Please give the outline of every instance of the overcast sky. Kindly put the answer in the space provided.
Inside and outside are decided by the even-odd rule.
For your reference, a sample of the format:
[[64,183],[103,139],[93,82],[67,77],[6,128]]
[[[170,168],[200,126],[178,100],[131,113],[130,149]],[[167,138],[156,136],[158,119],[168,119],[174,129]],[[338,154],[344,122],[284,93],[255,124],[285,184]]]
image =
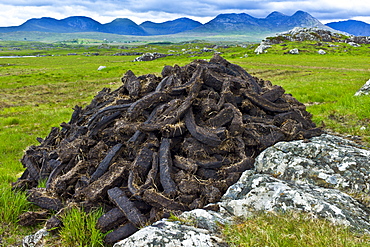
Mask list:
[[93,18],[103,24],[110,22],[117,18],[128,18],[139,24],[145,21],[162,22],[182,17],[187,17],[205,23],[222,13],[246,13],[258,18],[264,18],[273,11],[278,11],[287,15],[292,15],[298,10],[306,11],[323,23],[351,19],[363,21],[370,23],[370,4],[365,0],[206,0],[202,1],[196,0],[85,0],[76,1],[72,0],[0,0],[0,27],[17,26],[32,18],[51,17],[58,19],[62,19],[71,16],[85,16]]

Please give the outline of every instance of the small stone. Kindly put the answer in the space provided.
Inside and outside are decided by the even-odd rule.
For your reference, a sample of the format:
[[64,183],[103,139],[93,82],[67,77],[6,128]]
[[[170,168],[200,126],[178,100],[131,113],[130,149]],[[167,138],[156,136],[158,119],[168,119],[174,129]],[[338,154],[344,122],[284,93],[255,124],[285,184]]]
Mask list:
[[320,49],[319,51],[318,49],[318,54],[323,55],[327,54],[326,53],[324,50]]
[[47,230],[43,228],[38,231],[33,235],[29,235],[24,238],[22,242],[22,246],[25,247],[34,247],[38,246],[38,244],[42,239],[44,237],[48,235],[49,234]]
[[296,48],[292,49],[289,51],[289,54],[299,54],[299,50]]
[[355,94],[354,96],[356,96],[369,95],[370,93],[370,78]]

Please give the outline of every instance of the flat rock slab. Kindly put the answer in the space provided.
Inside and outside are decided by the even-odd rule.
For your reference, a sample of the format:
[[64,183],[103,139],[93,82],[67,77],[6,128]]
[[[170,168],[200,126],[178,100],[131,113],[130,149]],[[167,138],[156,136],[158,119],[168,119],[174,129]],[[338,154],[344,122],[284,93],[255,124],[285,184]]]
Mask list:
[[143,246],[178,247],[226,247],[227,245],[223,243],[221,239],[217,237],[212,234],[207,230],[184,224],[182,224],[179,222],[173,222],[163,219],[155,223],[150,226],[144,228],[127,238],[115,244],[114,243],[114,247],[132,247]]

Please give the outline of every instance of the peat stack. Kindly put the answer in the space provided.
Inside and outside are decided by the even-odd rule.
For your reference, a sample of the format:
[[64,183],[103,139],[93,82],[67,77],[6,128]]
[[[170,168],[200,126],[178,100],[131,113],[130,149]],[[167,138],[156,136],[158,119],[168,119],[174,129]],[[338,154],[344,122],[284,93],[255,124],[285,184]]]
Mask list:
[[[304,106],[279,86],[274,86],[268,81],[253,77],[239,66],[228,62],[216,54],[210,61],[196,60],[185,66],[165,66],[160,77],[150,74],[137,77],[129,70],[122,78],[123,85],[113,92],[106,88],[97,94],[90,104],[84,108],[76,106],[69,122],[61,124],[61,128],[53,128],[45,139],[39,138],[40,145],[29,147],[21,161],[26,170],[12,187],[27,189],[29,201],[49,211],[60,212],[74,204],[87,210],[102,206],[106,213],[96,223],[104,232],[114,230],[106,236],[106,243],[113,243],[130,235],[138,228],[174,213],[203,207],[207,204],[217,202],[231,184],[236,182],[243,171],[253,168],[254,159],[261,151],[277,142],[309,138],[321,134],[321,130],[316,128]],[[38,182],[46,179],[46,188],[37,188]],[[58,221],[53,216],[47,224]]]

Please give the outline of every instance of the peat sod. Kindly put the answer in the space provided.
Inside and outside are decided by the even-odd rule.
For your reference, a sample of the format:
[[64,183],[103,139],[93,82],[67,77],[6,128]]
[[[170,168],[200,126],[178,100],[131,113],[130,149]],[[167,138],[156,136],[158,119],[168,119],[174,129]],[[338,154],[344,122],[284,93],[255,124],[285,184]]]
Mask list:
[[[45,218],[47,228],[53,229],[62,225],[60,216],[69,208],[75,206],[88,210],[103,206],[106,213],[98,220],[97,225],[103,232],[111,231],[106,237],[106,243],[111,244],[132,234],[139,228],[175,213],[205,207],[217,210],[212,204],[218,201],[230,185],[234,184],[245,170],[253,168],[254,158],[262,151],[276,142],[310,138],[321,134],[321,130],[315,126],[304,106],[282,88],[267,81],[253,77],[238,65],[232,64],[217,54],[210,61],[196,60],[185,66],[164,66],[160,77],[152,74],[136,76],[129,70],[122,78],[122,86],[113,91],[105,87],[85,108],[76,106],[69,122],[61,124],[61,128],[53,128],[45,139],[38,138],[40,145],[29,147],[22,158],[22,163],[26,169],[22,176],[13,184],[13,188],[27,190],[28,200],[42,208],[39,212],[28,212],[20,217],[20,223],[25,225],[34,223],[40,218]],[[41,180],[47,180],[45,188],[36,188]]]

